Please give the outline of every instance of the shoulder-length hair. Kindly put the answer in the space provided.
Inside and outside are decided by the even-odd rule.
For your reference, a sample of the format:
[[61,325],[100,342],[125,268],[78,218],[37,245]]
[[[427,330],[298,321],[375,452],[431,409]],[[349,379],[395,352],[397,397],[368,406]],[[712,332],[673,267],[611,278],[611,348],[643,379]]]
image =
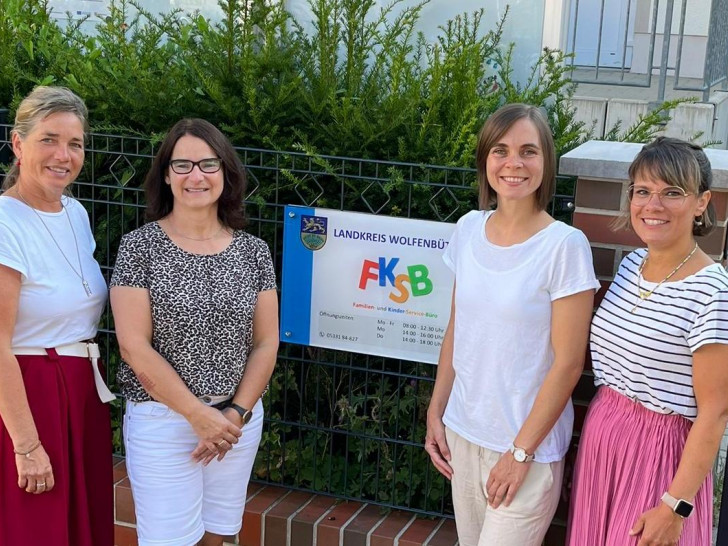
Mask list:
[[[643,147],[630,165],[628,172],[631,185],[640,177],[664,181],[667,185],[679,187],[689,194],[700,195],[712,188],[712,170],[710,162],[701,146],[675,138],[661,136]],[[696,236],[706,235],[713,231],[716,221],[716,215],[713,203],[709,202],[705,210],[693,225],[692,233]],[[614,228],[632,229],[629,206],[627,202],[627,209],[614,221]]]
[[528,119],[533,123],[539,135],[543,158],[543,181],[535,193],[537,210],[545,210],[552,198],[555,190],[556,168],[555,148],[550,127],[545,115],[538,107],[519,103],[512,103],[501,107],[487,119],[479,134],[476,152],[476,163],[479,187],[479,206],[481,210],[488,210],[497,204],[497,195],[488,182],[486,162],[490,151],[510,128],[518,121],[522,119]]
[[174,202],[172,191],[165,181],[173,151],[178,140],[186,135],[197,137],[209,145],[221,160],[224,180],[223,190],[218,202],[218,218],[224,226],[233,229],[242,229],[246,224],[244,205],[244,194],[246,186],[246,176],[244,168],[230,141],[213,125],[205,120],[197,118],[181,119],[170,129],[162,143],[153,161],[144,183],[147,206],[145,213],[146,221],[153,221],[162,219],[172,211]]

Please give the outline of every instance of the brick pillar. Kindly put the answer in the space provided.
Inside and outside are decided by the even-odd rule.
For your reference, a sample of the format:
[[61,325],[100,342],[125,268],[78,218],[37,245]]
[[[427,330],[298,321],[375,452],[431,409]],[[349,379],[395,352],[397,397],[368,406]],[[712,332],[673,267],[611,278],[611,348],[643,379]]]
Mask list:
[[[576,207],[572,224],[583,231],[591,243],[596,273],[604,288],[609,285],[623,256],[635,248],[645,246],[632,231],[612,231],[611,224],[627,207],[627,188],[629,184],[627,172],[629,165],[643,145],[639,144],[590,141],[562,157],[560,163],[560,175],[577,175],[576,196]],[[711,235],[697,238],[700,248],[717,260],[721,260],[726,240],[726,218],[728,214],[728,150],[705,150],[713,166],[714,181],[712,193],[712,201],[716,211],[718,225]]]

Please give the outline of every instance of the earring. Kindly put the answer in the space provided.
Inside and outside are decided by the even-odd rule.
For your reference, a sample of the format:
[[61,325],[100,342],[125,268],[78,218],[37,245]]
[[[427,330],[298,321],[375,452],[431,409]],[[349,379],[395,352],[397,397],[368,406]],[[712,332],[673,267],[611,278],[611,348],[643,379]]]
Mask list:
[[16,166],[19,167],[21,166],[21,161],[19,158],[16,162]]
[[702,216],[697,216],[699,217],[695,217],[694,221],[694,225],[697,227],[699,227],[703,225],[702,219],[701,221]]

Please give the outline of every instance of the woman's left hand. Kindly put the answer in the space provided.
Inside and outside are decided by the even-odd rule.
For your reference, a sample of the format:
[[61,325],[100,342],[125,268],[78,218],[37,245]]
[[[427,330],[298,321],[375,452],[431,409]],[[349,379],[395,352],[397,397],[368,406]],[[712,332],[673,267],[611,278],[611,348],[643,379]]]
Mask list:
[[638,546],[676,546],[679,541],[683,526],[683,519],[665,504],[661,502],[658,506],[642,514],[635,523],[630,531],[630,536],[641,535]]
[[486,493],[489,505],[496,510],[502,504],[507,507],[509,506],[524,481],[530,467],[531,463],[520,463],[515,460],[511,452],[507,451],[500,458],[491,471],[486,486]]
[[[209,449],[204,441],[200,440],[192,453],[192,457],[196,462],[200,462],[206,467],[216,456],[218,461],[222,461],[228,451],[232,450],[232,445],[225,441],[217,444],[218,448],[214,451]],[[235,411],[229,408],[225,408],[221,413],[232,423],[238,428],[242,428],[240,415]]]

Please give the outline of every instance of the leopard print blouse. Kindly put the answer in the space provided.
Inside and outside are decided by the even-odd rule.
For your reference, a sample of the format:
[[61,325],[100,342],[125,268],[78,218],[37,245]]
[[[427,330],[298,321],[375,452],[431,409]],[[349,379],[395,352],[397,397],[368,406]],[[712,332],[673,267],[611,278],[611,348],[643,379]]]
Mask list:
[[[194,396],[215,395],[232,395],[240,383],[252,342],[252,320],[259,292],[276,288],[275,272],[269,249],[262,240],[242,231],[235,231],[230,245],[220,253],[212,255],[199,255],[188,253],[177,246],[155,221],[123,236],[120,246],[110,286],[130,286],[148,289],[150,294],[153,331],[152,347],[172,365]],[[122,361],[117,379],[125,398],[137,402],[153,400],[144,389],[127,363]]]

